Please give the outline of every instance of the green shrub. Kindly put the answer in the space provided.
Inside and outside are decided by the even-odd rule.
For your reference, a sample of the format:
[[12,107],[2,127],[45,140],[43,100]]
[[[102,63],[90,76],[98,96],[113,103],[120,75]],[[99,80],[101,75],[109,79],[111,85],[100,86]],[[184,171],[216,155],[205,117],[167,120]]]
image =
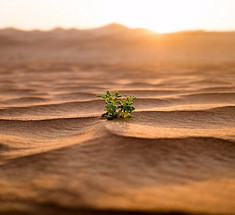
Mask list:
[[102,97],[105,101],[105,109],[103,110],[107,111],[101,115],[101,117],[111,120],[118,117],[123,118],[130,118],[131,116],[131,112],[135,110],[135,107],[132,106],[134,98],[135,99],[137,98],[134,96],[127,96],[126,94],[124,99],[120,99],[120,97],[123,97],[117,92],[116,92],[113,94],[110,93],[110,91],[107,91],[106,94],[102,93],[98,94],[97,97]]

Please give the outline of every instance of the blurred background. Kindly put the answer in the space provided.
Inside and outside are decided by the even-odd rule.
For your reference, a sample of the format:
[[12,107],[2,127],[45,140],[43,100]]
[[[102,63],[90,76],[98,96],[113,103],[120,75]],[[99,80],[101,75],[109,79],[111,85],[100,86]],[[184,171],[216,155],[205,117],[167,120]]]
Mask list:
[[1,28],[10,27],[18,28],[27,30],[38,29],[48,30],[56,27],[69,28],[75,28],[84,29],[98,27],[112,23],[119,23],[126,26],[134,28],[145,28],[159,33],[163,33],[190,30],[230,31],[235,29],[235,2],[232,0],[181,0],[174,1],[170,0],[121,0],[117,1],[109,0],[51,0],[48,1],[44,0],[39,1],[35,0],[20,0],[22,1],[10,0],[8,1],[0,0],[0,12],[1,16],[0,25]]
[[98,62],[115,63],[119,62],[137,63],[160,63],[165,62],[188,63],[207,63],[232,62],[235,58],[235,35],[233,31],[235,27],[235,0],[181,0],[177,1],[165,0],[122,0],[118,1],[98,0],[52,0],[48,1],[24,0],[19,1],[13,0],[0,0],[0,61],[28,61],[37,60],[41,61]]

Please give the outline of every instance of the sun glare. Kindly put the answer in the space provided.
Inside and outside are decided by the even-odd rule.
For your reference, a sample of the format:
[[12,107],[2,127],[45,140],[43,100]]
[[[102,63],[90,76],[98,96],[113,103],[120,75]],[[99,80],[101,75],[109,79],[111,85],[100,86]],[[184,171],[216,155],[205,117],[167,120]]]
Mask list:
[[26,29],[51,29],[58,26],[66,28],[93,28],[105,25],[111,23],[119,23],[134,28],[146,28],[156,32],[162,33],[189,30],[196,30],[200,29],[209,30],[235,30],[235,1],[233,0],[116,0],[49,0],[40,0],[0,1],[0,12],[1,16],[0,23],[0,28],[8,26]]
[[[124,8],[122,4],[116,5],[116,9],[109,12],[103,12],[111,19],[117,16],[116,21],[130,27],[141,27],[149,29],[156,32],[162,33],[178,31],[184,30],[199,29],[201,23],[206,22],[205,18],[207,6],[204,2],[199,0],[197,1],[184,0],[176,1],[171,1],[167,0],[163,1],[155,0],[148,0],[144,1],[126,1]],[[120,13],[122,11],[119,17],[117,13]]]

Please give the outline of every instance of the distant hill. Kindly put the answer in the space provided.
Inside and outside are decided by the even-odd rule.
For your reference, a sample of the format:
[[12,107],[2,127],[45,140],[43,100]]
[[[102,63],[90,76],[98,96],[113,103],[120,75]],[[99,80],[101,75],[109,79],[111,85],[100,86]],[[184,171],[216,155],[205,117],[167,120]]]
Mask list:
[[162,34],[157,34],[145,29],[131,29],[118,24],[112,24],[100,28],[85,30],[57,28],[49,31],[42,31],[38,30],[30,31],[25,31],[9,28],[0,30],[0,62],[8,61],[16,62],[31,61],[54,61],[96,63],[152,63],[167,62],[178,63],[210,63],[235,62],[235,32],[212,32],[196,31]]

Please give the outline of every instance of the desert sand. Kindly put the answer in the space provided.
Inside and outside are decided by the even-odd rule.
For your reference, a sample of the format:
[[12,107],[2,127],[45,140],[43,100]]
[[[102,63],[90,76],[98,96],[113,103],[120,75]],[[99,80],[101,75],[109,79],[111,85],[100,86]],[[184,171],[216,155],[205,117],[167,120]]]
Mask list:
[[[185,32],[170,34],[158,34],[142,29],[130,29],[115,24],[94,30],[56,29],[48,32],[7,29],[0,30],[0,214],[150,214],[235,214],[235,32]],[[123,94],[134,95],[138,98],[133,102],[136,108],[131,119],[117,119],[108,121],[99,117],[103,113],[104,101],[94,96],[109,89]]]

